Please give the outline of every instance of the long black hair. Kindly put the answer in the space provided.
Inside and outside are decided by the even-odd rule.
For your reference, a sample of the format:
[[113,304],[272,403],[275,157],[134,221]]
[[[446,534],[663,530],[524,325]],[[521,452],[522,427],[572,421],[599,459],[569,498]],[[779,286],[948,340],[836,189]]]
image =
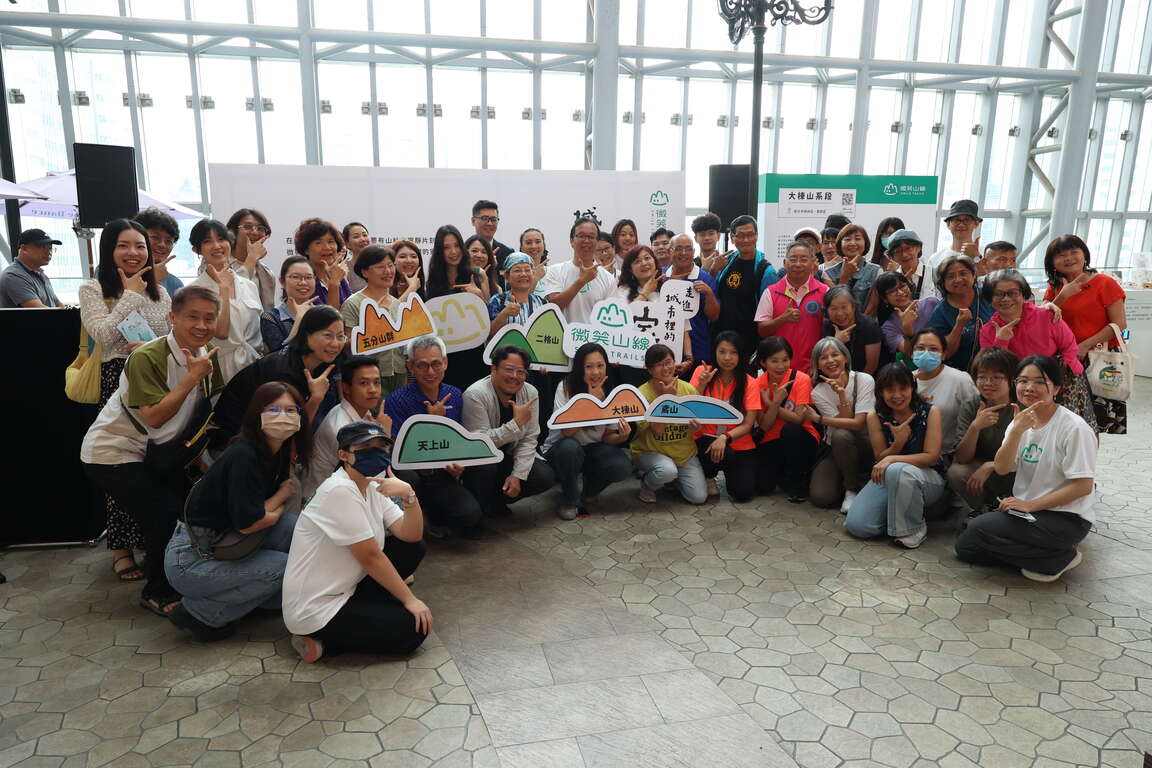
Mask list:
[[311,351],[308,345],[308,336],[327,328],[335,322],[342,321],[340,311],[328,305],[316,305],[307,310],[300,322],[296,335],[288,343],[288,348],[297,355],[302,358],[308,355]]
[[664,279],[652,248],[642,244],[637,244],[624,256],[617,285],[628,288],[628,301],[635,301],[639,293],[640,284],[638,278],[632,273],[632,267],[635,262],[642,254],[646,253],[651,256],[655,265],[654,277],[660,282]]
[[[118,299],[123,293],[123,285],[114,257],[115,247],[121,233],[129,229],[135,230],[143,237],[147,250],[147,261],[141,269],[153,266],[152,246],[144,227],[136,221],[120,218],[107,223],[102,230],[99,245],[98,279],[104,299]],[[149,269],[141,276],[145,283],[145,292],[152,301],[160,301],[159,291],[153,269]]]
[[449,294],[455,286],[448,284],[448,267],[444,255],[445,240],[447,236],[455,236],[461,252],[461,259],[457,266],[456,282],[461,283],[465,277],[480,285],[477,273],[472,269],[469,256],[465,247],[465,239],[454,225],[448,224],[440,227],[436,231],[428,269],[426,292],[427,298],[433,298]]
[[905,229],[905,223],[898,217],[886,217],[880,221],[876,233],[871,261],[883,267],[887,259],[886,249],[882,244],[881,240],[886,230],[890,228],[897,230]]
[[[731,405],[742,413],[744,412],[744,402],[748,373],[741,352],[743,348],[743,340],[739,333],[732,331],[722,331],[714,338],[712,348],[714,362],[717,358],[717,351],[721,343],[727,343],[733,346],[737,352],[738,358],[737,364],[733,371],[733,379],[734,385],[732,393],[728,400]],[[719,367],[717,363],[717,371],[702,394],[710,397],[709,392],[718,381],[720,377]]]
[[564,378],[562,384],[565,393],[569,399],[578,394],[587,393],[587,387],[584,379],[583,366],[588,356],[597,352],[604,358],[606,369],[606,380],[604,385],[605,393],[609,392],[613,387],[614,383],[613,371],[605,348],[598,343],[588,342],[578,348],[572,359],[572,369]]
[[893,418],[891,410],[883,396],[884,390],[895,387],[905,387],[910,388],[912,393],[909,407],[912,412],[917,412],[924,403],[917,390],[917,384],[912,372],[904,364],[894,362],[882,366],[877,372],[875,379],[875,406],[877,414],[891,420]]
[[[253,393],[242,419],[239,433],[233,440],[247,442],[256,452],[262,463],[276,473],[277,480],[281,481],[289,476],[294,447],[297,458],[306,466],[312,450],[312,432],[302,395],[293,385],[282,381],[269,381],[259,386]],[[299,410],[300,427],[290,440],[285,440],[276,454],[270,454],[267,439],[263,431],[261,417],[264,408],[285,394],[289,395]]]
[[911,295],[913,287],[911,282],[901,271],[883,271],[875,281],[874,288],[878,300],[876,317],[878,324],[882,325],[893,315],[894,309],[885,299],[885,295],[902,283],[906,285]]

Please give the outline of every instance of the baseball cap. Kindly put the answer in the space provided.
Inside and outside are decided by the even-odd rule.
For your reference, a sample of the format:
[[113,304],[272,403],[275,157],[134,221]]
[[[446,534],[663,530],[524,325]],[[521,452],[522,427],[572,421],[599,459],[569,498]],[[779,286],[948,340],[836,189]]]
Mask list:
[[22,232],[19,239],[19,245],[45,245],[49,244],[58,245],[62,245],[61,241],[54,239],[43,230],[38,228],[34,228]]
[[337,442],[339,450],[348,450],[351,446],[361,445],[379,438],[390,440],[390,436],[381,425],[375,422],[366,420],[358,420],[341,427],[337,434]]

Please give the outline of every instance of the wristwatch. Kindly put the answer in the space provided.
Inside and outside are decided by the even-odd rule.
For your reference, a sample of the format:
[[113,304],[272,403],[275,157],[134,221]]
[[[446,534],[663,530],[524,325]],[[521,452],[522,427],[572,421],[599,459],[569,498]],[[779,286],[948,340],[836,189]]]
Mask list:
[[408,496],[402,500],[403,506],[409,506],[417,502],[417,497],[414,492],[410,492]]

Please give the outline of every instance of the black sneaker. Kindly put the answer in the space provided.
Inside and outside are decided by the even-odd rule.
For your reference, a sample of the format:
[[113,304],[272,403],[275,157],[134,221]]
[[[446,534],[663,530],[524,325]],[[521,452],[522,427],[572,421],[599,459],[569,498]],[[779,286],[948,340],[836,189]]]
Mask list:
[[182,603],[178,603],[168,614],[169,620],[179,628],[191,631],[197,641],[207,643],[225,639],[234,634],[235,628],[231,623],[220,627],[213,627],[197,619],[189,613]]
[[808,494],[806,489],[795,489],[788,492],[787,499],[790,503],[799,504],[808,502]]

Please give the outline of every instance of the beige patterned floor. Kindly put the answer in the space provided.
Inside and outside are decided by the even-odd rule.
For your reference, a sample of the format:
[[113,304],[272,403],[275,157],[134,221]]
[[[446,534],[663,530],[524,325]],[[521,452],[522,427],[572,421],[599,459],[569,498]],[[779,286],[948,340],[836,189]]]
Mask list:
[[[654,508],[636,502],[634,481],[610,490],[595,516],[564,524],[551,516],[552,497],[525,503],[484,542],[435,542],[415,586],[434,611],[437,632],[423,650],[407,661],[345,655],[311,667],[297,662],[277,617],[251,618],[226,642],[202,647],[135,606],[135,588],[114,582],[104,549],[6,553],[0,563],[11,583],[0,587],[0,767],[129,766],[531,766],[600,768],[610,766],[1134,766],[1152,743],[1152,444],[1148,436],[1151,408],[1134,409],[1130,437],[1104,437],[1101,457],[1099,523],[1084,546],[1085,563],[1064,582],[1040,586],[1007,571],[967,567],[953,558],[949,526],[934,525],[928,544],[914,552],[849,539],[839,528],[840,516],[775,497],[736,507],[724,501],[693,509],[665,495]],[[1152,382],[1142,379],[1136,398],[1147,404]]]

